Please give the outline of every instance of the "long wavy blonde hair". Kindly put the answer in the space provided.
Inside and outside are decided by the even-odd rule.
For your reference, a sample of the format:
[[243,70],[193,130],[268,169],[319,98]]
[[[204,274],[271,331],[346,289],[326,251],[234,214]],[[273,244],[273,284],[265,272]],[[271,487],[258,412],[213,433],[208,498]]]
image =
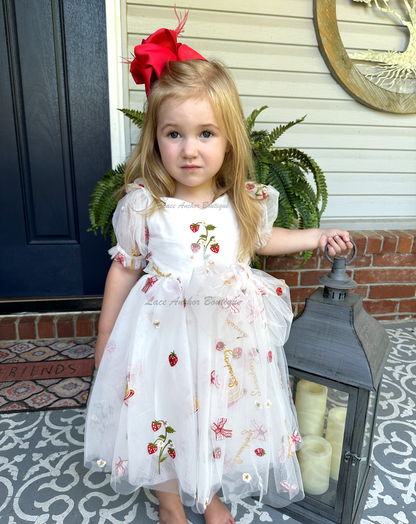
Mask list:
[[146,187],[153,197],[154,201],[149,210],[149,214],[164,207],[163,197],[174,197],[175,183],[162,164],[157,141],[158,110],[166,99],[172,98],[180,102],[190,98],[200,98],[207,97],[211,104],[220,127],[230,145],[230,149],[225,155],[222,166],[214,178],[216,191],[214,200],[227,192],[236,214],[240,228],[240,240],[238,256],[240,260],[253,257],[255,244],[258,239],[258,227],[261,217],[261,203],[251,196],[245,189],[246,180],[253,178],[254,170],[251,147],[245,126],[243,110],[233,78],[222,64],[217,61],[188,60],[188,61],[169,62],[160,78],[152,86],[145,109],[146,116],[139,141],[132,153],[126,166],[125,177],[126,186],[140,175],[144,180]]

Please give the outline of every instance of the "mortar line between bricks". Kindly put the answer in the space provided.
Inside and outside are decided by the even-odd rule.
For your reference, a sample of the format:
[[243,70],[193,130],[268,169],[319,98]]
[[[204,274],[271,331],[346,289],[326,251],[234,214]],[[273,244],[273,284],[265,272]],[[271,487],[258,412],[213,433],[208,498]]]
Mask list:
[[38,315],[39,317],[48,316],[56,316],[54,317],[66,316],[86,314],[91,314],[100,313],[100,310],[90,310],[86,311],[79,311],[57,312],[51,312],[39,313],[37,312],[25,314],[12,314],[0,315],[0,321],[4,318],[16,317],[19,319],[25,317]]

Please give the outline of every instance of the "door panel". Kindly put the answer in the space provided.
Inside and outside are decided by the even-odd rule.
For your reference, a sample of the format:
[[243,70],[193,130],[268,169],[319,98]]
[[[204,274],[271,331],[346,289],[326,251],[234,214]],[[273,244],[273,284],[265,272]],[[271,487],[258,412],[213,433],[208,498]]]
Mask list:
[[82,296],[102,293],[109,262],[106,253],[108,242],[86,231],[89,227],[88,206],[94,186],[111,164],[108,107],[108,89],[104,0],[15,0],[3,0],[0,33],[0,45],[1,87],[0,153],[1,157],[0,196],[0,241],[9,255],[0,260],[0,293],[3,298],[63,296]]

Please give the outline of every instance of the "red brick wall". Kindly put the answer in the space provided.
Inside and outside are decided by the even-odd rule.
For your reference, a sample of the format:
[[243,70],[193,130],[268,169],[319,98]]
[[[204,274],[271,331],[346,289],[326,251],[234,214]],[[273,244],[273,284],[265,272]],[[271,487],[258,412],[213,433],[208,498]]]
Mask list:
[[[391,231],[351,231],[350,234],[357,246],[357,257],[348,267],[348,273],[359,285],[352,291],[364,295],[364,309],[378,320],[393,320],[416,316],[416,230],[393,230]],[[300,261],[293,256],[268,257],[264,262],[264,269],[273,276],[284,279],[291,289],[291,297],[295,314],[299,313],[304,307],[304,301],[319,285],[317,278],[329,272],[331,265],[322,253],[317,250],[304,266],[296,268]]]
[[93,337],[97,335],[98,329],[99,311],[95,312],[79,312],[32,315],[10,315],[0,316],[0,341],[16,341],[33,340],[60,339]]

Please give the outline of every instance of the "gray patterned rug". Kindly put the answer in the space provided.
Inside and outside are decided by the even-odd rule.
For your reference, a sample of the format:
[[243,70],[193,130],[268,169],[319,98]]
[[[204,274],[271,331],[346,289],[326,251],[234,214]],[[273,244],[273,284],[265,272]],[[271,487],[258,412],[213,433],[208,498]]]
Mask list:
[[[0,524],[7,524],[110,524],[147,523],[158,522],[158,502],[153,492],[143,489],[129,496],[118,495],[112,491],[105,476],[87,471],[83,466],[84,413],[82,409],[68,409],[61,411],[2,414],[0,420]],[[384,325],[394,346],[385,369],[373,451],[374,481],[368,497],[361,524],[414,524],[416,520],[416,322]],[[268,522],[296,524],[297,521],[251,499],[235,500],[230,509],[237,524]],[[203,524],[203,517],[187,510],[189,524]]]

